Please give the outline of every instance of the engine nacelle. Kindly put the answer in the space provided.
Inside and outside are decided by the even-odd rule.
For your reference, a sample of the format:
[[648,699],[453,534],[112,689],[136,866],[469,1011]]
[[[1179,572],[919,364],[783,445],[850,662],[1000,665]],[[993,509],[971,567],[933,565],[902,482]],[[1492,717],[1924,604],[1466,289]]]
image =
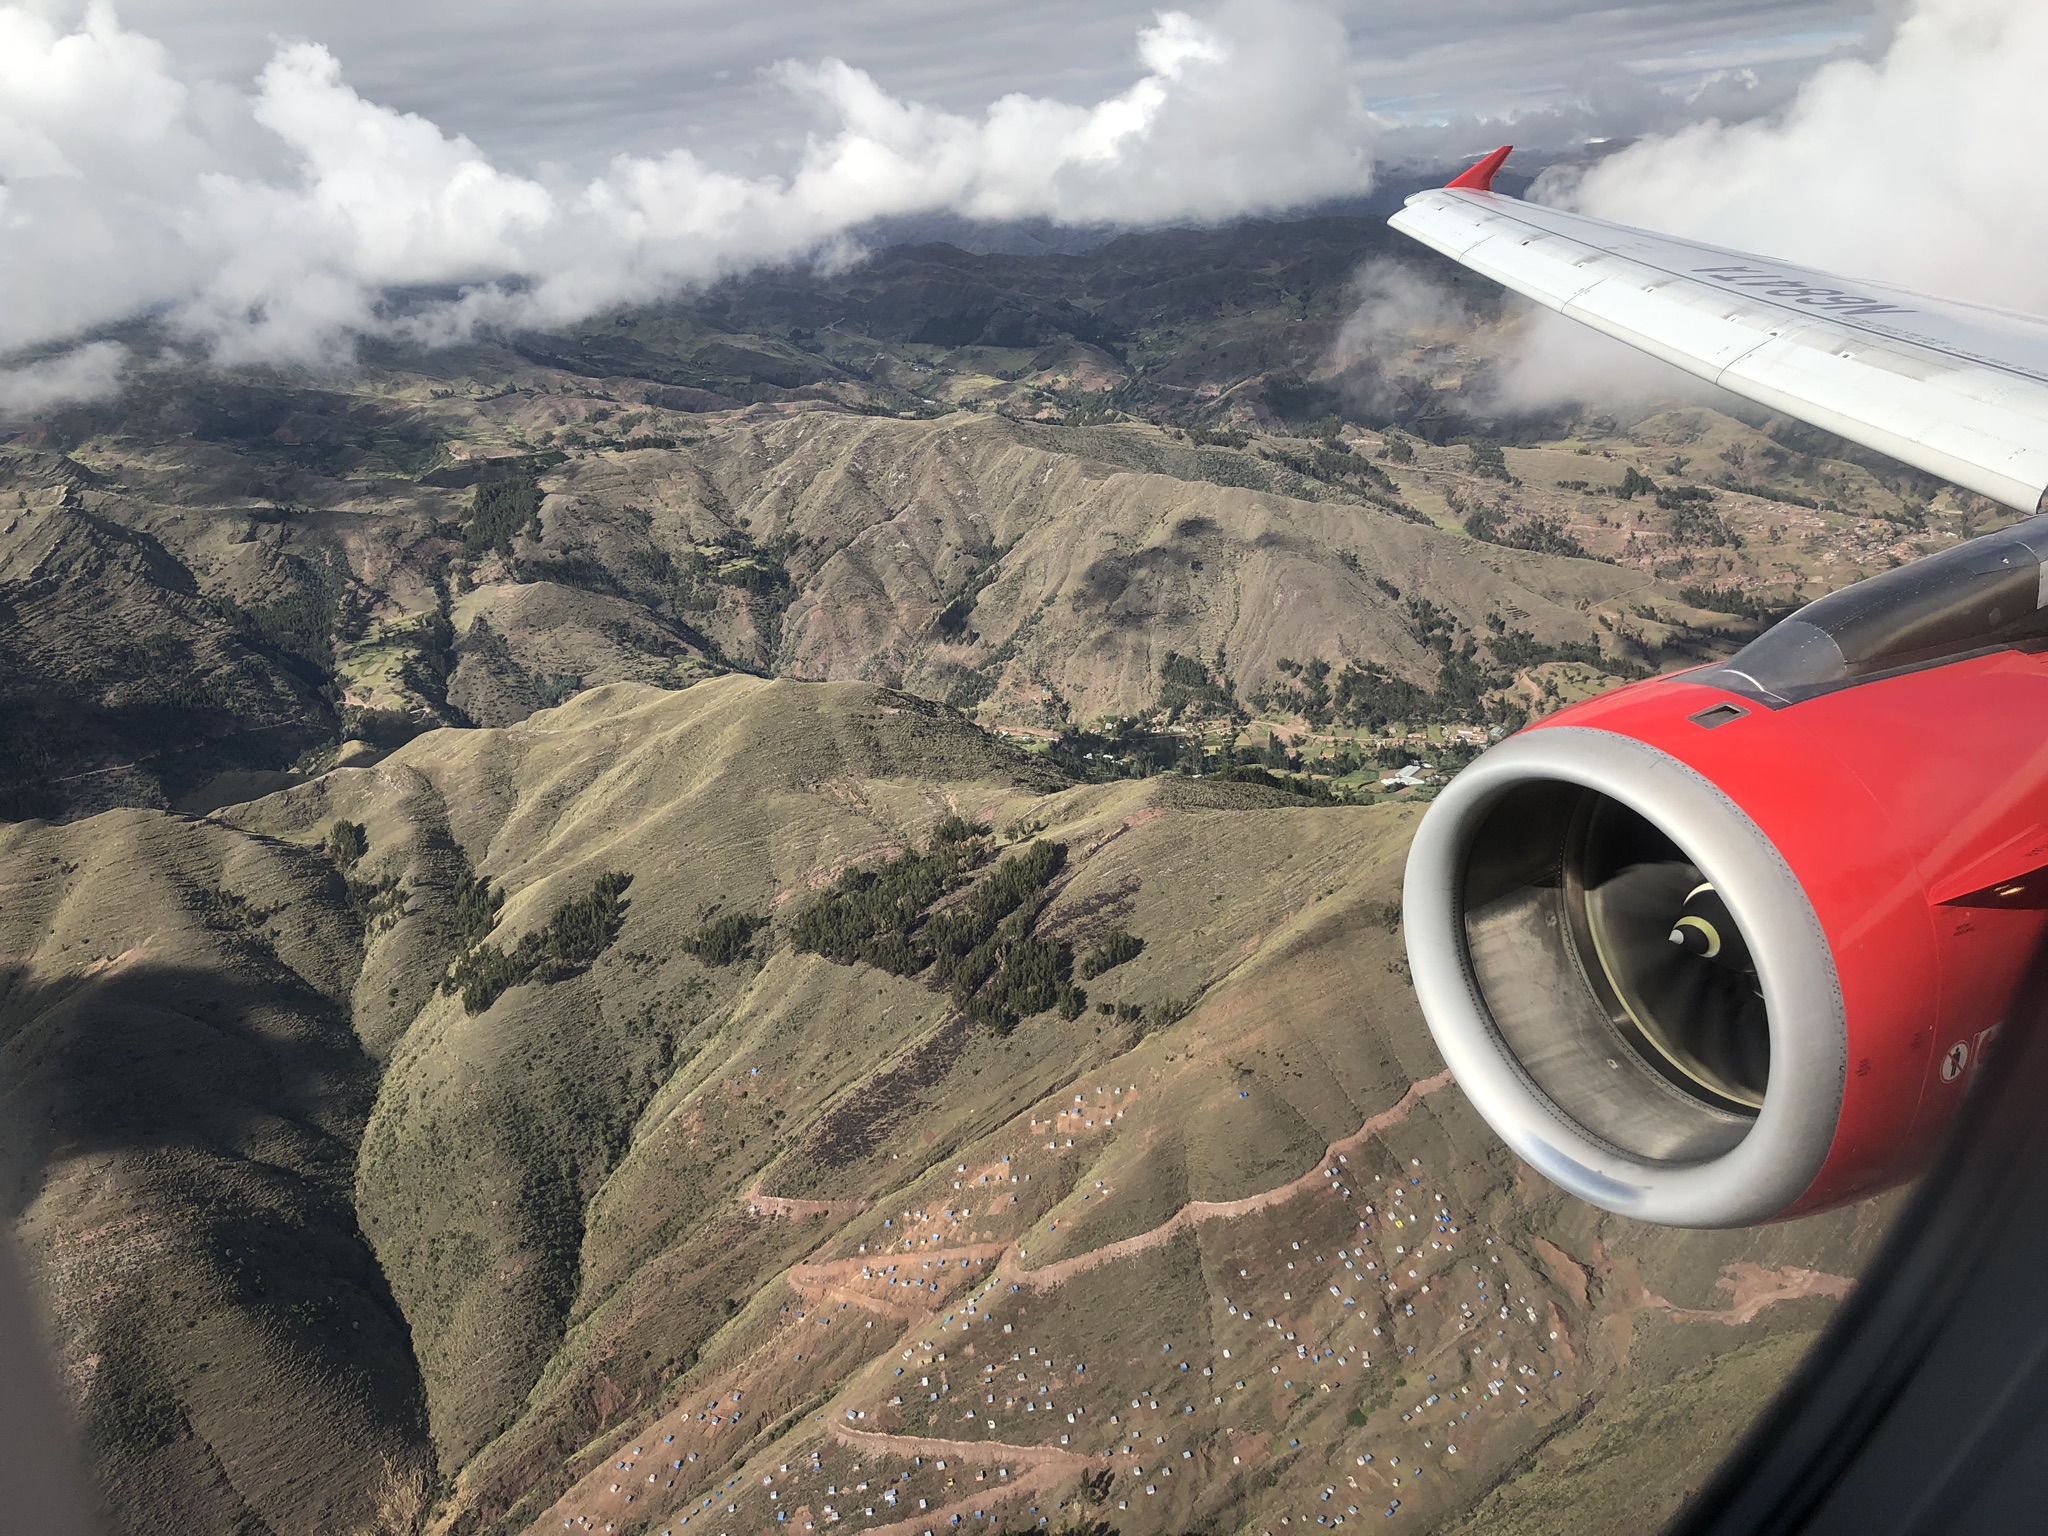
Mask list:
[[1681,1226],[1735,1226],[1825,1209],[1914,1177],[1925,1165],[1989,1049],[2048,919],[2048,519],[2038,519],[1825,597],[1772,629],[1721,667],[1650,680],[1559,712],[1489,751],[1448,786],[1425,817],[1410,855],[1403,903],[1414,984],[1439,1049],[1475,1108],[1520,1156],[1567,1191],[1620,1214]]

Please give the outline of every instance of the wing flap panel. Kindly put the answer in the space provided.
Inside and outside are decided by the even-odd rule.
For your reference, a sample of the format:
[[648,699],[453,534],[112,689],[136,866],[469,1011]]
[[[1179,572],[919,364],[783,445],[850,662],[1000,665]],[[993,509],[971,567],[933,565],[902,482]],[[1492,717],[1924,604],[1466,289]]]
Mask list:
[[1646,286],[1638,272],[1614,272],[1610,265],[1604,278],[1562,307],[1566,314],[1710,381],[1718,381],[1723,372],[1768,339],[1736,317],[1731,318],[1710,294],[1686,291],[1676,285]]
[[[1716,382],[1762,404],[1810,422],[2023,511],[2036,511],[2048,486],[2048,420],[1995,398],[1998,390],[1968,387],[1977,382],[1947,373],[1916,376],[1895,359],[1874,360],[1871,349],[1845,357],[1827,344],[1837,338],[1791,335],[1771,339],[1723,371]],[[2048,389],[2041,389],[2043,409],[2048,411]]]
[[1709,381],[2024,511],[2036,511],[2048,489],[2048,321],[1938,300],[1883,285],[1852,282],[1723,249],[1666,238],[1488,193],[1447,190],[1418,194],[1392,221],[1394,227],[1503,285]]

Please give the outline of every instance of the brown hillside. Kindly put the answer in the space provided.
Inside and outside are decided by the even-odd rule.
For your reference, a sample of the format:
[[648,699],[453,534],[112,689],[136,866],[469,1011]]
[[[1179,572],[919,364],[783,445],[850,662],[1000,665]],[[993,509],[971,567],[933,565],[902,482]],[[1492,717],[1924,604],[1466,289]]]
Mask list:
[[[9,868],[45,873],[35,903],[11,909],[13,1052],[43,1175],[24,1219],[109,1490],[152,1489],[123,1528],[230,1529],[237,1506],[346,1512],[393,1500],[430,1442],[443,1530],[666,1529],[715,1505],[730,1530],[800,1507],[861,1529],[978,1508],[1016,1523],[1101,1516],[1132,1532],[1275,1523],[1400,1497],[1407,1512],[1445,1519],[1527,1472],[1537,1447],[1611,1397],[1605,1425],[1660,1421],[1715,1365],[1722,1444],[1847,1285],[1883,1224],[1876,1207],[1748,1234],[1665,1233],[1598,1216],[1519,1171],[1445,1083],[1404,981],[1392,901],[1412,808],[1275,805],[1270,791],[1170,778],[1068,787],[943,709],[872,687],[722,677],[679,692],[615,684],[506,729],[430,732],[368,769],[342,769],[196,824],[138,811],[16,832]],[[1083,1011],[1032,1013],[1010,1034],[969,1019],[926,980],[792,950],[798,919],[845,869],[913,847],[955,814],[996,829],[991,860],[1037,837],[1067,850],[1031,931],[1082,952],[1124,931],[1143,951],[1087,981]],[[611,872],[631,877],[595,959],[513,983],[475,1011],[432,981],[478,940],[461,903],[479,875],[505,893],[487,947],[540,941]],[[145,1231],[234,1218],[245,1239],[187,1239],[175,1303],[120,1332],[129,1288],[77,1285],[74,1254],[100,1251],[113,1189]],[[150,1099],[158,1056],[138,1056],[119,956],[139,949],[247,991],[241,1032],[150,976],[151,1039],[172,1039],[195,1086]],[[1710,1452],[1704,1437],[1682,1457],[1638,1456],[1633,1481],[1669,1499]],[[730,964],[688,948],[724,913],[771,919]],[[203,1389],[230,1367],[261,1410],[218,1417]],[[327,1310],[278,1299],[319,1296],[351,1318],[349,1347],[322,1365]],[[262,1201],[254,1168],[291,1170],[301,1206]],[[405,1331],[377,1333],[349,1296],[382,1297]],[[339,1254],[368,1241],[356,1293],[335,1281]],[[360,823],[365,847],[326,854],[335,822]],[[119,1138],[96,1129],[102,1105],[122,1106]]]
[[1,828],[0,1169],[15,1170],[7,1203],[52,1320],[61,1368],[117,1529],[328,1533],[368,1522],[387,1484],[411,1478],[425,1463],[423,1399],[405,1324],[357,1222],[353,1190],[356,1145],[377,1089],[377,1069],[349,1030],[348,987],[356,966],[356,928],[334,871],[297,850],[145,811],[117,811],[67,826]]

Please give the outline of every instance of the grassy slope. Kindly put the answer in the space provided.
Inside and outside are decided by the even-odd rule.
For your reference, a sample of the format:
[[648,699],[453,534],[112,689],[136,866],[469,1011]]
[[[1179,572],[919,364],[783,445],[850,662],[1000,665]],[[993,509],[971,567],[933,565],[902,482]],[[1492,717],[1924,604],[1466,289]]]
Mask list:
[[0,1003],[0,1168],[19,1170],[7,1201],[52,1311],[62,1360],[117,1530],[341,1531],[369,1518],[385,1481],[418,1467],[426,1447],[418,1381],[401,1319],[356,1222],[351,1193],[355,1148],[376,1087],[376,1069],[348,1029],[347,992],[357,937],[331,869],[296,852],[148,812],[120,810],[62,828],[30,824],[0,831],[0,865],[10,876],[0,915],[0,953],[9,957]]
[[[1794,1267],[1853,1275],[1882,1219],[1870,1208],[1753,1234],[1660,1233],[1596,1215],[1529,1180],[1439,1078],[1388,921],[1413,810],[1273,808],[1257,792],[1159,780],[1067,788],[947,713],[861,684],[808,685],[731,676],[676,693],[617,684],[504,730],[432,732],[370,769],[343,769],[198,824],[124,812],[66,829],[19,828],[9,869],[78,862],[11,923],[7,953],[34,957],[7,1006],[45,1031],[72,1014],[19,1001],[135,947],[241,981],[270,1033],[258,1049],[197,1033],[183,1049],[208,1082],[293,1108],[178,1153],[182,1194],[140,1183],[122,1210],[132,1222],[240,1220],[270,1234],[262,1292],[196,1276],[138,1335],[116,1330],[132,1300],[66,1321],[67,1360],[117,1362],[133,1387],[87,1390],[103,1474],[122,1492],[148,1478],[152,1516],[192,1530],[233,1529],[240,1500],[352,1519],[429,1443],[447,1481],[444,1529],[561,1529],[562,1518],[669,1523],[731,1477],[735,1530],[882,1472],[936,1510],[1019,1475],[997,1508],[1076,1513],[1084,1470],[1115,1474],[1106,1514],[1131,1532],[1237,1527],[1324,1514],[1323,1488],[1380,1496],[1391,1455],[1430,1473],[1393,1496],[1430,1522],[1457,1516],[1598,1402],[1619,1404],[1777,1332],[1810,1333],[1829,1302],[1781,1299],[1732,1322],[1725,1279],[1796,1298]],[[1117,927],[1146,940],[1142,955],[1089,984],[1095,1002],[1193,1005],[1177,1023],[1041,1015],[1006,1039],[964,1026],[919,982],[791,954],[778,934],[839,866],[909,844],[949,813],[1036,826],[1070,850],[1039,931],[1085,946]],[[500,943],[532,930],[607,869],[632,874],[624,932],[587,975],[515,988],[473,1018],[430,984],[456,950],[452,893],[470,868],[503,882]],[[34,1150],[51,1169],[26,1224],[59,1295],[115,1181],[88,1178],[72,1135]],[[1462,1233],[1388,1300],[1378,1277],[1337,1267],[1368,1202],[1380,1202],[1372,1252],[1387,1257],[1394,1191],[1442,1199]],[[8,1041],[38,1112],[9,1124],[92,1124],[66,1084],[95,1080],[123,1014],[77,1014],[71,1056],[54,1057],[20,1026]],[[403,898],[358,941],[316,847],[343,816],[369,830],[357,879]],[[716,910],[774,914],[753,960],[707,969],[681,943]],[[697,1458],[622,1506],[614,1463],[671,1433]],[[256,929],[206,930],[193,904],[218,882],[282,911]],[[258,1404],[185,1436],[130,1403],[222,1413],[202,1388],[221,1379]],[[334,1295],[370,1338],[322,1365],[323,1313],[270,1299]],[[1784,1364],[1766,1352],[1718,1396],[1733,1423]],[[1693,1462],[1649,1453],[1630,1477],[1662,1498],[1695,1478]],[[1500,1377],[1531,1385],[1530,1403],[1417,1400]],[[150,850],[91,879],[63,839]],[[257,1200],[247,1167],[288,1168],[300,1208]],[[1467,1257],[1514,1306],[1506,1320],[1482,1310]],[[1428,1420],[1465,1411],[1453,1460]],[[1109,1420],[1137,1396],[1147,1441]],[[384,1282],[406,1333],[369,1315]],[[204,1294],[209,1322],[186,1330],[179,1307]],[[167,1097],[193,1116],[219,1087]],[[85,986],[108,997],[134,962]],[[1491,1354],[1562,1375],[1504,1373]],[[765,1498],[789,1466],[790,1504]]]
[[[936,813],[950,780],[967,780],[978,804],[1001,800],[1037,772],[958,721],[860,687],[818,690],[731,676],[676,694],[623,685],[595,691],[511,731],[430,734],[372,770],[346,771],[238,813],[246,825],[313,838],[338,814],[365,821],[372,839],[418,840],[421,819],[445,825],[474,865],[510,892],[498,933],[508,943],[608,869],[634,875],[621,942],[586,978],[514,989],[474,1018],[453,997],[431,997],[396,1050],[366,1140],[358,1181],[363,1218],[412,1323],[444,1465],[456,1468],[513,1416],[551,1353],[578,1287],[583,1207],[604,1183],[644,1107],[739,978],[708,975],[680,946],[713,904],[761,911],[831,857],[867,855]],[[427,900],[392,936],[434,917]],[[451,1184],[451,1159],[471,1175]]]
[[[961,670],[994,665],[1008,647],[1020,672],[1049,684],[1083,720],[1150,707],[1166,653],[1223,655],[1247,692],[1268,681],[1280,656],[1371,657],[1423,679],[1435,672],[1395,600],[1373,578],[1443,605],[1477,631],[1488,613],[1519,611],[1546,638],[1584,639],[1596,633],[1579,604],[1609,602],[1643,584],[1639,574],[1595,564],[1500,553],[1357,503],[1301,499],[1317,488],[1297,480],[1286,495],[1255,456],[1204,451],[1241,466],[1239,486],[1196,477],[1195,455],[1149,427],[1042,429],[974,417],[918,424],[813,416],[732,434],[698,451],[727,483],[724,494],[762,540],[787,535],[800,541],[802,590],[785,619],[776,666],[805,677],[899,675],[917,691],[942,695]],[[989,549],[1004,552],[957,642],[932,629],[941,608],[972,579]],[[772,479],[752,467],[763,460],[776,466]]]
[[1584,1416],[1531,1456],[1525,1470],[1477,1503],[1469,1516],[1446,1528],[1463,1536],[1548,1536],[1569,1531],[1575,1536],[1628,1535],[1662,1527],[1705,1482],[1748,1427],[1755,1405],[1777,1388],[1813,1341],[1813,1334],[1792,1331],[1748,1343],[1666,1382],[1617,1390],[1588,1404]]

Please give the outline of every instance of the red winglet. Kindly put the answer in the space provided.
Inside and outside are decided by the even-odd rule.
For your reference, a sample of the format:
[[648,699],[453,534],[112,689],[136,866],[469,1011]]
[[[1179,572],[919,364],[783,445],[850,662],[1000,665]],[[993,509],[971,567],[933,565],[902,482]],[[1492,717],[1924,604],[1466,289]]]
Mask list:
[[1448,184],[1447,189],[1459,189],[1490,192],[1494,178],[1504,164],[1512,150],[1512,146],[1503,146],[1490,154]]

